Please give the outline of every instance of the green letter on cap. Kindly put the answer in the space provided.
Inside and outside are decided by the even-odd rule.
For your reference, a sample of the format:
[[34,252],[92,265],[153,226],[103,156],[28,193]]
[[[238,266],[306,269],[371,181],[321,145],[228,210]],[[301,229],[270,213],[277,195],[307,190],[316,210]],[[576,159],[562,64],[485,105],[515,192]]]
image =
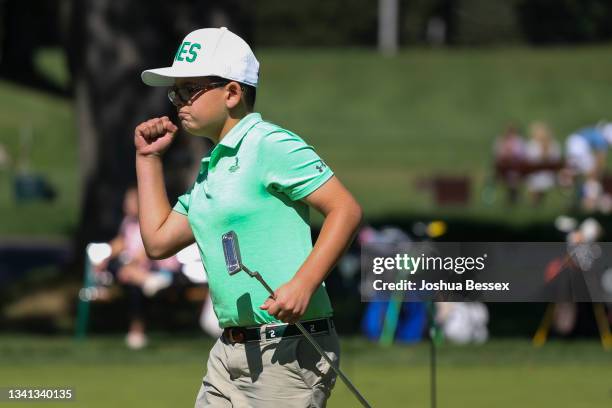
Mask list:
[[186,52],[185,47],[192,43],[185,41],[187,42],[183,42],[177,51],[177,52],[175,55],[175,60],[181,61],[185,60],[182,58],[182,54],[183,54]]
[[196,49],[201,49],[201,44],[197,43],[193,43],[189,49],[189,56],[185,58],[187,62],[193,62],[197,58],[197,54]]

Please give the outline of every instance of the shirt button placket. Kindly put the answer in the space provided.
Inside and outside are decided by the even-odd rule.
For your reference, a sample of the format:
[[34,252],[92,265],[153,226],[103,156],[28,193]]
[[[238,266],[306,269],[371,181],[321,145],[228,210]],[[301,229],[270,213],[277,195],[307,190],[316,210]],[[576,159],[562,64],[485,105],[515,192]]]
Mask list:
[[205,172],[206,176],[203,182],[202,183],[202,190],[206,196],[207,198],[211,198],[211,195],[209,189],[210,166],[210,160],[205,160],[207,161],[202,161],[201,166],[201,171]]
[[218,145],[212,150],[208,164],[208,174],[205,183],[206,188],[205,189],[206,194],[208,198],[212,198],[211,192],[214,191],[214,175],[218,160],[219,160],[220,152],[219,150],[220,146]]

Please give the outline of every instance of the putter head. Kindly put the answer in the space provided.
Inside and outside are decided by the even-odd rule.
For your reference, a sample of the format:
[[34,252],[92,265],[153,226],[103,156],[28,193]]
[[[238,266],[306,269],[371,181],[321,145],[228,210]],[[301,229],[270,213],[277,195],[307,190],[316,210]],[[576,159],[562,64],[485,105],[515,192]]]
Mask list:
[[240,252],[238,242],[238,237],[234,231],[230,231],[222,235],[222,244],[225,257],[226,266],[229,274],[233,275],[242,270],[242,266]]

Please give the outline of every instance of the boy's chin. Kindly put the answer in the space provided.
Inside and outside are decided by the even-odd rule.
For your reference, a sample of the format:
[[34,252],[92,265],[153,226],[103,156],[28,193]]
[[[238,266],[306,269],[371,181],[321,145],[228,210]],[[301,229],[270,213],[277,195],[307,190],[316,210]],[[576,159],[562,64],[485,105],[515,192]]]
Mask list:
[[205,130],[197,128],[186,126],[181,127],[188,133],[193,136],[204,137],[210,137]]

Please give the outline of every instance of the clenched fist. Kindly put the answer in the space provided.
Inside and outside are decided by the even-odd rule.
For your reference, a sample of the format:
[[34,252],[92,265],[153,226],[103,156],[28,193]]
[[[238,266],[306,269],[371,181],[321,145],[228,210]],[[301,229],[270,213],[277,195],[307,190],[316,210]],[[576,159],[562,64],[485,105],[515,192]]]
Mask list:
[[167,116],[151,119],[138,125],[135,129],[134,142],[137,153],[144,156],[154,155],[161,156],[169,147],[178,129],[178,127],[171,122]]

